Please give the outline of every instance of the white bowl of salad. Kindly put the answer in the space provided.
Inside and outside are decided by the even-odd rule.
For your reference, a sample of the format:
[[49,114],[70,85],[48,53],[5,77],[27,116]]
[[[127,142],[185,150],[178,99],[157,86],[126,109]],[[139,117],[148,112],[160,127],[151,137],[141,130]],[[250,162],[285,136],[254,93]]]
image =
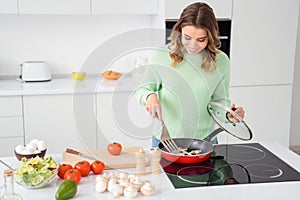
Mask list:
[[27,188],[40,188],[45,186],[49,184],[55,179],[58,172],[58,169],[59,165],[51,156],[46,158],[42,158],[37,156],[37,157],[29,159],[23,158],[22,159],[20,163],[20,166],[14,170],[14,178],[17,183]]

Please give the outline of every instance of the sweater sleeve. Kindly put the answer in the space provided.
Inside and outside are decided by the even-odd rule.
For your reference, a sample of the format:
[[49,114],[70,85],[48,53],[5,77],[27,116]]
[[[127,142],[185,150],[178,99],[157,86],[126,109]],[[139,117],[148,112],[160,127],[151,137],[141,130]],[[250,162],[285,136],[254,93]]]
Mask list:
[[223,53],[222,53],[218,56],[217,61],[217,68],[219,75],[219,81],[217,87],[216,87],[212,97],[212,101],[218,102],[224,105],[229,107],[230,105],[229,91],[230,77],[230,62],[228,57]]
[[158,64],[160,55],[157,53],[156,53],[150,58],[149,63],[149,64],[145,66],[145,67],[142,84],[139,86],[135,93],[135,95],[138,101],[141,105],[145,105],[146,103],[146,99],[149,94],[154,93],[158,94],[158,92],[161,88],[162,86],[162,82],[161,78],[159,74],[159,69],[160,65]]

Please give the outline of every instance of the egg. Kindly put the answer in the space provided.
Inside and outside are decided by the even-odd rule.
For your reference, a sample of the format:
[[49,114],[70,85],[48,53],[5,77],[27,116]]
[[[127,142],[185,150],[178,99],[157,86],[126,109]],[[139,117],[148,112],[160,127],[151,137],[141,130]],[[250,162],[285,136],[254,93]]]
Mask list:
[[40,150],[36,150],[32,152],[35,154],[38,154],[42,152]]
[[29,149],[26,149],[26,148],[19,154],[25,155],[29,155],[33,153],[33,151]]
[[32,152],[35,151],[37,146],[35,145],[37,144],[32,143],[28,143],[30,144],[27,144],[25,148],[32,151]]
[[21,143],[19,146],[18,144],[15,148],[16,153],[20,154],[25,148],[23,144],[22,146]]
[[37,143],[37,149],[41,151],[45,150],[47,147],[46,142],[41,140]]
[[29,143],[37,144],[39,141],[38,139],[32,139]]

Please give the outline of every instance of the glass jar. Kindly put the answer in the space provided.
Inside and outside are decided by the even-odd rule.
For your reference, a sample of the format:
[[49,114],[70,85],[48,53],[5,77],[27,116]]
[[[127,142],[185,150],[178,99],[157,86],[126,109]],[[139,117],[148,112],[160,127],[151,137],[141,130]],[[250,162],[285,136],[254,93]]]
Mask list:
[[13,174],[11,169],[8,169],[4,171],[4,181],[5,193],[0,198],[0,200],[22,200],[22,197],[14,192],[14,181]]

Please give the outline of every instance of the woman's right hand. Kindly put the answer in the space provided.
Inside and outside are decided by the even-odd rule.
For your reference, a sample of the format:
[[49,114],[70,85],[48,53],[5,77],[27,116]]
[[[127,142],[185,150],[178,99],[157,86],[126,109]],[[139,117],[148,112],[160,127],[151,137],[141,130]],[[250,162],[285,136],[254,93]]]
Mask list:
[[157,95],[155,93],[151,93],[150,96],[149,94],[146,100],[146,109],[149,113],[152,118],[158,118],[159,121],[162,122],[162,111],[161,107],[160,102],[158,99]]

